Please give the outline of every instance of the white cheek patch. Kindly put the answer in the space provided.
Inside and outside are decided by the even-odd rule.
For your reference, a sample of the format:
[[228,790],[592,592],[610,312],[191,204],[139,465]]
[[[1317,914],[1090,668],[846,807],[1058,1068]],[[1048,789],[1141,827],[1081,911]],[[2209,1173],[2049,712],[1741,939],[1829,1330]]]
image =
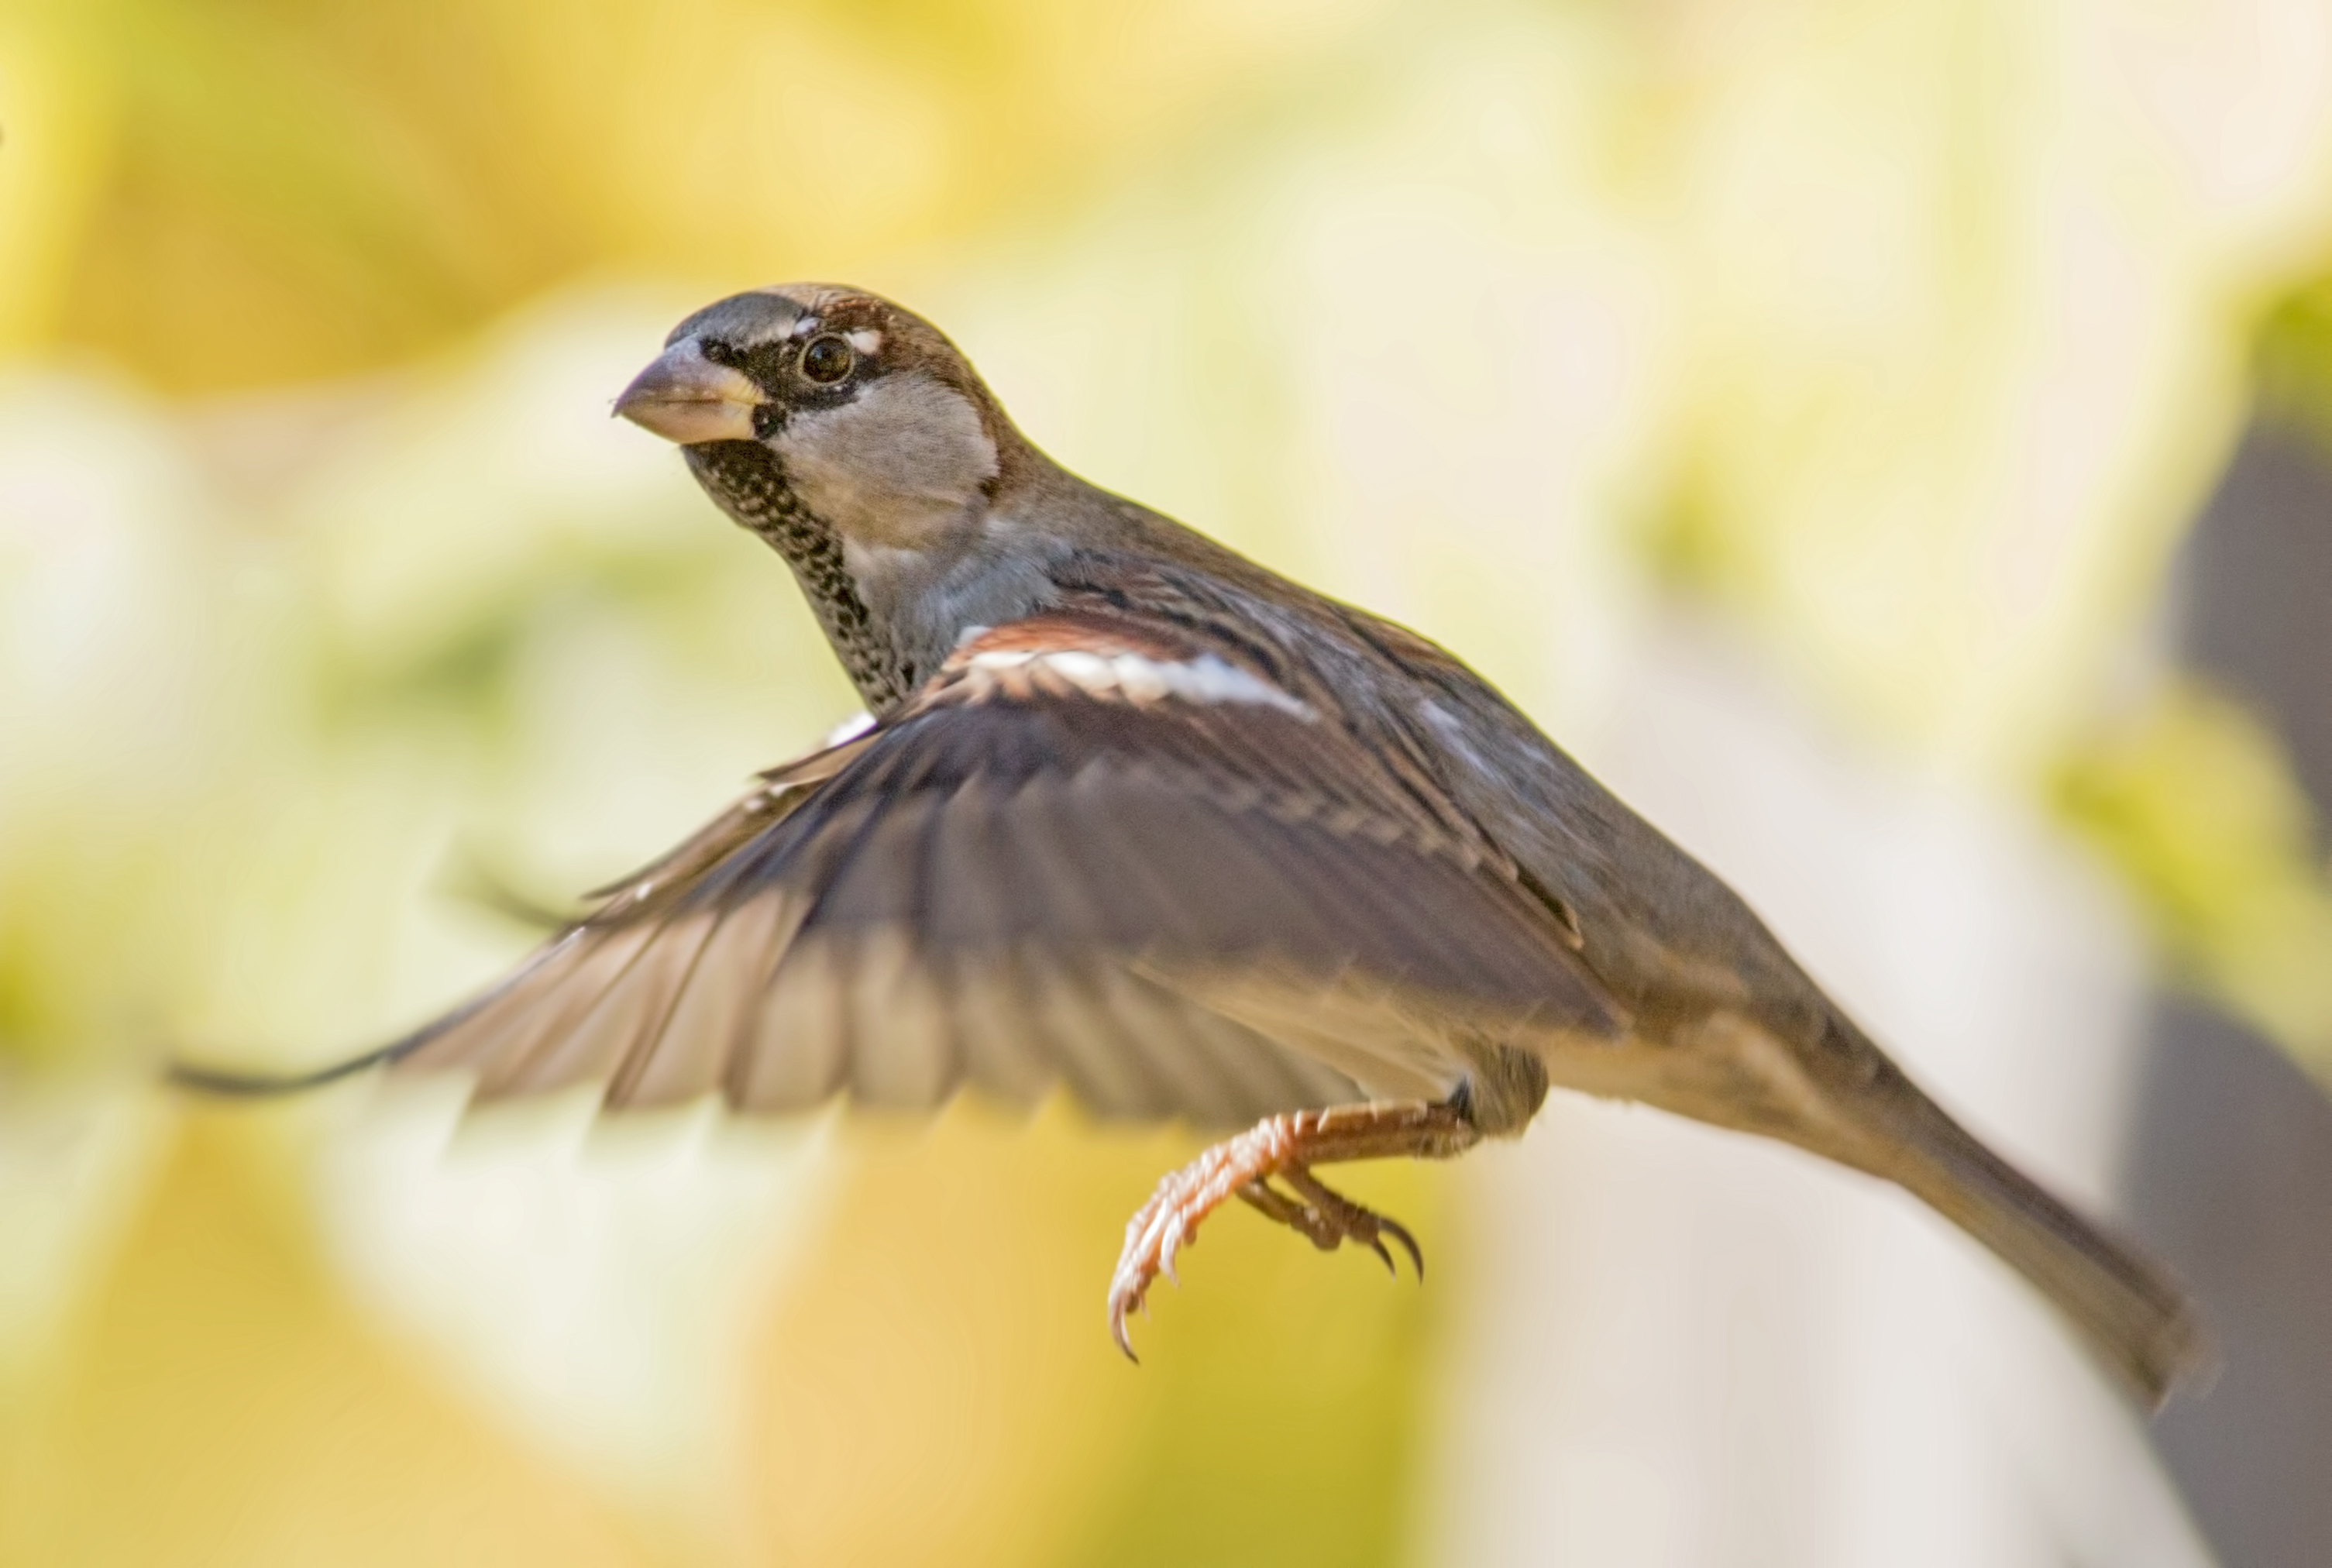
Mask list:
[[830,407],[797,411],[774,441],[797,492],[811,511],[846,537],[865,544],[921,548],[924,531],[936,520],[952,517],[980,499],[980,487],[999,472],[998,452],[973,405],[961,394],[922,374],[899,374],[876,378],[849,400]]
[[1163,661],[1133,654],[1105,655],[1080,650],[1052,651],[992,650],[974,654],[961,666],[974,702],[993,695],[1025,698],[1038,694],[1078,694],[1145,708],[1168,700],[1204,705],[1249,705],[1273,708],[1308,722],[1316,719],[1314,709],[1279,687],[1211,654],[1183,661]]

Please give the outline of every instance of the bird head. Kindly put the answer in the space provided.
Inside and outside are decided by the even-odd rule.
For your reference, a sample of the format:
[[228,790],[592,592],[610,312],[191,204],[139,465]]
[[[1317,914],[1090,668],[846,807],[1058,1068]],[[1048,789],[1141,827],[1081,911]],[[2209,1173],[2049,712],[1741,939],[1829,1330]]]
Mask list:
[[697,481],[730,517],[774,545],[793,568],[836,651],[870,706],[879,712],[932,669],[967,623],[999,624],[1040,596],[1047,508],[1025,505],[1031,482],[1058,481],[1057,472],[1019,435],[963,355],[935,327],[907,310],[861,290],[808,282],[734,294],[691,315],[670,334],[663,352],[616,399],[615,413],[680,445]]
[[1023,443],[961,352],[928,321],[875,295],[832,285],[791,284],[736,294],[695,312],[673,330],[664,351],[617,398],[615,413],[684,446],[691,467],[713,497],[746,525],[763,531],[773,484],[846,542],[899,550],[924,549],[985,510]]

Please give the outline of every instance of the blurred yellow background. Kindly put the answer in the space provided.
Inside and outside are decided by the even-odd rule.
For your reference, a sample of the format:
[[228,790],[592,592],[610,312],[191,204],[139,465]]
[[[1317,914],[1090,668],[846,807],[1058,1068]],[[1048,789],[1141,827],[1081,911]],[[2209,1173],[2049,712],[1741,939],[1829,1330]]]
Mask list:
[[965,1106],[929,1131],[843,1119],[770,1130],[692,1120],[593,1130],[572,1104],[484,1116],[358,1085],[266,1111],[184,1105],[149,1086],[168,1048],[272,1064],[329,1060],[424,1018],[527,945],[508,903],[550,906],[644,858],[848,712],[849,694],[780,569],[703,503],[665,447],[606,417],[608,400],[688,309],[742,286],[809,275],[870,285],[929,313],[965,346],[1035,439],[1075,469],[1451,644],[1582,751],[1631,698],[1631,646],[1681,604],[1885,766],[2046,814],[2110,864],[2165,965],[2311,1062],[2332,1061],[2332,892],[2306,802],[2270,733],[2226,697],[2166,671],[2155,618],[2173,554],[2243,425],[2263,339],[2315,409],[2332,226],[2332,8],[2294,0],[1518,3],[1448,0],[0,0],[0,1562],[14,1563],[1365,1563],[1431,1556],[1442,1381],[1476,1232],[1443,1171],[1364,1172],[1429,1243],[1432,1289],[1229,1219],[1138,1329],[1144,1367],[1118,1363],[1100,1309],[1121,1223],[1188,1138],[1093,1126],[1061,1105],[1025,1130]]

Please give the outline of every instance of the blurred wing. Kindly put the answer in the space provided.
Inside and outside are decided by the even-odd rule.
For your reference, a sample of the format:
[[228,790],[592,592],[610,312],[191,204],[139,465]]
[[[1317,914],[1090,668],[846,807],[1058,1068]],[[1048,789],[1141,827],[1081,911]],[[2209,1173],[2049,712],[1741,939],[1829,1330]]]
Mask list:
[[605,1081],[610,1105],[676,1103],[716,1092],[745,1110],[807,1108],[839,1093],[877,1106],[931,1107],[966,1085],[1024,1104],[1062,1083],[1099,1114],[1231,1125],[1276,1111],[1376,1096],[1437,1097],[1454,1089],[1467,1063],[1455,1042],[1551,1028],[1611,1033],[1618,1011],[1572,955],[1563,920],[1423,782],[1372,757],[1332,721],[1256,673],[1195,648],[1175,630],[1061,614],[1018,623],[972,642],[906,707],[873,733],[790,769],[622,890],[494,991],[392,1050],[409,1066],[471,1068],[485,1097]]

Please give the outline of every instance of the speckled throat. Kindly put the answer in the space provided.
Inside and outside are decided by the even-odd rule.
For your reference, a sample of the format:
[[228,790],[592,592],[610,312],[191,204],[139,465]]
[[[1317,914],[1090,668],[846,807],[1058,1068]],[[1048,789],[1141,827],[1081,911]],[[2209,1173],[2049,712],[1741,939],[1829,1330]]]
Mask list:
[[785,478],[781,461],[761,443],[740,440],[708,443],[683,449],[699,482],[733,520],[773,546],[791,568],[840,662],[871,712],[881,714],[904,698],[910,688],[909,675],[890,639],[884,635],[847,569],[839,536],[802,504]]

